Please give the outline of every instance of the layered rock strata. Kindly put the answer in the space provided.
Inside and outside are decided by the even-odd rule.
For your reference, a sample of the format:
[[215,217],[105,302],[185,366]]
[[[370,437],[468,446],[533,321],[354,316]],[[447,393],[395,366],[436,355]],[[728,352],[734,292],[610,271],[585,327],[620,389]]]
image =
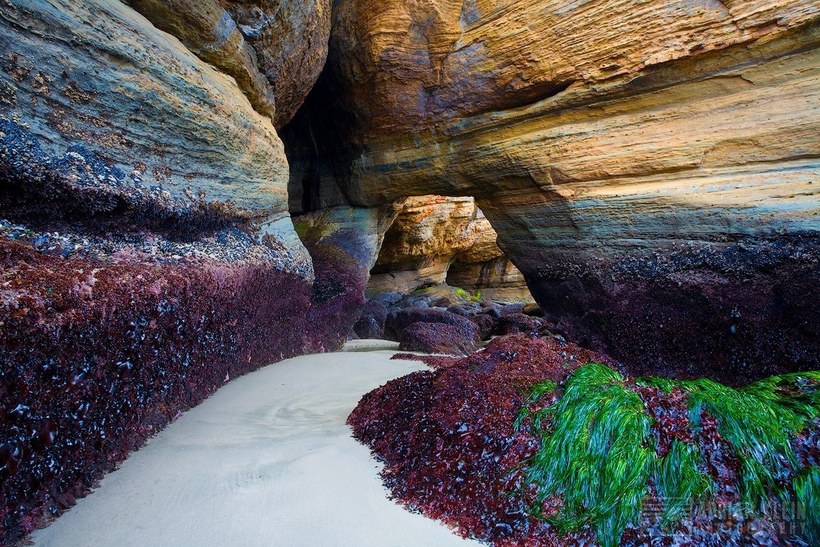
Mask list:
[[368,285],[370,292],[397,291],[407,293],[421,287],[445,284],[472,292],[480,291],[485,298],[499,300],[531,300],[523,277],[496,245],[496,233],[472,198],[449,198],[441,196],[420,196],[408,198],[392,224],[387,231]]
[[230,0],[223,3],[247,41],[255,51],[259,68],[274,90],[277,111],[274,123],[277,128],[281,128],[293,118],[322,71],[327,56],[331,22],[331,0]]
[[[0,372],[0,544],[16,542],[47,517],[62,512],[118,462],[183,410],[195,405],[230,378],[284,357],[338,347],[351,327],[364,286],[342,281],[328,290],[322,282],[339,256],[325,256],[315,265],[294,230],[287,208],[288,163],[269,114],[230,67],[239,68],[251,55],[238,38],[223,45],[238,48],[221,52],[202,42],[190,49],[123,3],[102,1],[14,1],[0,9]],[[190,33],[189,45],[206,36],[218,4],[176,3],[175,19]],[[226,61],[209,60],[204,50]]]
[[257,111],[272,118],[279,129],[292,119],[318,77],[325,62],[330,26],[330,0],[314,0],[306,2],[283,0],[232,1],[220,2],[216,0],[128,0],[127,3],[146,17],[156,26],[178,38],[186,47],[204,61],[235,78]]
[[535,298],[569,336],[627,362],[639,372],[691,375],[708,371],[721,378],[818,367],[818,214],[817,181],[820,152],[819,2],[771,1],[670,3],[657,0],[636,5],[631,2],[449,2],[445,0],[369,2],[342,0],[335,11],[329,58],[339,94],[355,125],[343,187],[352,204],[373,205],[405,195],[473,195],[499,235],[498,244],[524,274]]

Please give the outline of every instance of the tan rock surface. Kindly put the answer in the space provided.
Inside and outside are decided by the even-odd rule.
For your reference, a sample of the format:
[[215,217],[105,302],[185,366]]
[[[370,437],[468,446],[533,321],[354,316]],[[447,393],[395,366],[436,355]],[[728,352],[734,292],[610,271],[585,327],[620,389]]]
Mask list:
[[326,59],[331,17],[330,0],[295,1],[291,0],[220,1],[216,0],[127,0],[128,4],[145,16],[156,26],[180,39],[186,47],[203,60],[235,78],[257,111],[273,118],[276,127],[280,128],[290,121],[318,78]]
[[452,118],[530,104],[571,86],[592,86],[637,73],[680,59],[703,57],[712,52],[761,39],[765,40],[817,18],[818,2],[793,0],[702,0],[685,2],[614,0],[573,1],[561,0],[516,1],[512,0],[397,0],[377,1],[341,0],[336,8],[333,40],[342,73],[359,110],[367,115],[373,133],[388,128],[416,128]]
[[345,194],[356,204],[375,204],[409,194],[473,195],[499,234],[498,244],[524,273],[540,302],[580,341],[611,351],[616,357],[686,374],[698,363],[712,358],[720,366],[749,369],[780,358],[777,339],[794,343],[794,367],[818,367],[818,331],[798,293],[815,293],[820,204],[817,187],[820,152],[820,3],[784,0],[669,2],[472,1],[369,2],[342,0],[336,10],[330,57],[345,100],[359,124],[356,135],[360,152],[352,164]]
[[471,228],[476,212],[473,198],[448,198],[440,196],[422,196],[408,198],[399,214],[386,233],[369,284],[370,290],[409,292],[420,286],[444,283],[449,263],[457,253],[470,247],[474,233]]
[[280,128],[291,120],[318,78],[324,66],[327,55],[331,21],[331,0],[226,0],[224,4],[255,51],[260,70],[273,87],[276,100],[275,127]]
[[258,68],[255,52],[247,42],[234,21],[217,0],[127,0],[127,3],[151,21],[154,25],[178,38],[188,49],[202,59],[235,79],[257,111],[271,118],[275,116],[275,99],[272,88]]
[[[421,286],[445,284],[471,291],[481,290],[486,297],[502,299],[531,299],[522,275],[505,257],[496,244],[496,233],[472,198],[449,198],[441,196],[408,197],[401,210],[385,235],[368,287],[372,291],[380,292],[389,291],[410,292]],[[458,273],[451,277],[454,266]]]

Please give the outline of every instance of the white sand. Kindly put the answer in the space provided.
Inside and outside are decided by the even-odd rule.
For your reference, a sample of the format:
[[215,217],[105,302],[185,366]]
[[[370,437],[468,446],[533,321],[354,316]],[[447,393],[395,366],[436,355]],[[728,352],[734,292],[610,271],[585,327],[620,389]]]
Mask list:
[[369,450],[352,439],[345,420],[363,394],[389,380],[424,367],[418,362],[390,361],[393,351],[366,351],[303,356],[275,364],[231,382],[199,406],[183,415],[104,479],[100,487],[48,527],[33,534],[35,545],[99,547],[150,546],[366,546],[432,546],[469,545],[439,523],[406,511],[390,501],[378,475],[380,466],[369,454]]
[[392,350],[397,353],[400,345],[399,342],[377,339],[361,339],[348,341],[340,351],[349,352],[373,351],[382,350]]

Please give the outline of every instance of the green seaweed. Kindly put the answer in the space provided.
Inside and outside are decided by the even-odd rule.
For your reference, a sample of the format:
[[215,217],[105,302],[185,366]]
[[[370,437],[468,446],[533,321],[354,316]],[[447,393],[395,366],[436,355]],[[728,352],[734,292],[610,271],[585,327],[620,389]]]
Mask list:
[[664,511],[662,517],[662,525],[668,528],[679,521],[697,504],[705,502],[714,495],[714,484],[710,478],[699,470],[699,465],[703,459],[696,446],[687,444],[676,439],[672,443],[669,453],[664,457],[658,460],[655,469],[655,480],[660,498],[665,502]]
[[[676,523],[695,507],[714,502],[715,484],[703,471],[705,459],[698,446],[674,440],[666,457],[656,455],[650,433],[651,419],[638,395],[620,374],[605,365],[592,363],[580,367],[566,381],[563,397],[551,406],[534,412],[528,408],[557,387],[548,381],[533,385],[515,424],[520,428],[527,416],[533,416],[531,428],[541,441],[541,449],[526,463],[528,479],[537,486],[539,502],[559,495],[562,502],[557,514],[543,515],[535,508],[534,513],[554,525],[562,534],[590,525],[596,532],[600,543],[606,547],[617,544],[625,528],[639,519],[651,476],[665,504],[661,523],[668,528]],[[679,381],[653,377],[638,378],[637,385],[656,387],[668,395],[676,387],[689,392],[688,402],[690,426],[695,433],[700,427],[704,411],[715,418],[718,432],[740,461],[739,486],[745,508],[754,514],[771,511],[770,496],[778,498],[785,507],[797,504],[807,516],[806,537],[816,540],[819,534],[820,472],[817,467],[802,472],[789,441],[820,415],[820,372],[803,372],[771,377],[737,389],[706,379]],[[546,415],[552,417],[549,428],[544,426]],[[786,486],[790,477],[794,477],[791,489]]]
[[812,545],[820,544],[820,467],[813,466],[794,478],[793,483],[797,504],[799,518],[803,528],[802,532]]
[[647,376],[638,378],[635,382],[637,385],[656,388],[661,390],[663,393],[667,394],[671,393],[676,384],[674,380],[660,377]]
[[516,431],[520,429],[527,417],[533,417],[533,425],[536,429],[540,429],[543,419],[547,416],[553,414],[550,408],[538,410],[534,412],[529,409],[530,405],[537,403],[544,394],[554,392],[557,387],[557,383],[551,380],[548,380],[531,385],[529,389],[529,393],[525,403],[521,408],[517,417],[513,424]]
[[557,515],[545,517],[563,533],[575,530],[588,523],[595,529],[599,540],[605,546],[617,545],[625,526],[635,522],[640,515],[654,454],[649,447],[651,419],[644,412],[642,401],[637,394],[626,387],[622,376],[604,365],[590,364],[580,368],[568,379],[564,395],[555,405],[553,430],[542,435],[542,447],[534,457],[528,470],[529,479],[539,486],[540,500],[559,494],[564,502]]
[[751,511],[766,511],[769,492],[775,493],[785,503],[790,503],[790,493],[785,489],[779,487],[777,482],[787,478],[797,465],[789,439],[806,427],[808,421],[818,414],[816,390],[808,389],[809,393],[789,397],[784,390],[806,375],[792,374],[769,378],[739,389],[734,389],[707,379],[679,382],[680,387],[690,392],[689,403],[691,421],[697,428],[703,408],[717,419],[719,434],[732,445],[735,454],[741,462],[740,486],[744,505]]
[[481,290],[476,290],[474,294],[471,295],[467,290],[458,287],[454,287],[453,290],[454,294],[463,300],[471,302],[481,302]]

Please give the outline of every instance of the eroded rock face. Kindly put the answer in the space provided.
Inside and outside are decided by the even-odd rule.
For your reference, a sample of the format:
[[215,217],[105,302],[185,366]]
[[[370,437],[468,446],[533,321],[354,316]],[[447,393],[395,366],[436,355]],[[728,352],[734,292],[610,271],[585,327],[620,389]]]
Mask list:
[[[50,156],[63,156],[76,148],[104,159],[105,163],[120,170],[126,180],[120,187],[113,183],[93,191],[118,196],[146,193],[145,202],[167,202],[166,208],[193,208],[196,204],[225,203],[222,215],[232,221],[273,221],[287,216],[287,163],[282,145],[270,121],[254,111],[232,80],[192,55],[178,41],[155,28],[133,10],[115,3],[85,4],[66,1],[56,5],[19,3],[4,10],[0,22],[3,26],[0,115],[16,125]],[[23,171],[25,162],[42,163],[25,150],[31,147],[8,131],[3,138],[16,169]],[[36,194],[45,183],[32,171],[32,182],[19,190]],[[107,206],[87,203],[88,213],[99,213]],[[161,186],[163,191],[151,196],[152,186]]]
[[130,0],[126,2],[146,17],[156,26],[180,39],[185,46],[203,60],[235,78],[257,111],[273,118],[276,127],[281,128],[292,118],[317,79],[325,62],[330,28],[330,0],[295,1],[285,0],[227,1],[209,0]]
[[338,348],[344,343],[351,331],[365,302],[364,294],[370,270],[373,266],[386,229],[396,212],[392,206],[373,208],[359,208],[340,206],[295,216],[293,222],[312,259],[315,276],[313,287],[313,301],[321,305],[309,311],[309,322],[317,332],[333,332],[334,336],[322,350]]
[[787,364],[793,368],[818,368],[818,238],[817,159],[820,155],[820,63],[817,1],[648,2],[638,7],[630,2],[450,2],[445,0],[368,2],[341,0],[335,12],[330,58],[341,96],[356,123],[356,155],[346,176],[345,193],[354,204],[370,205],[414,194],[473,195],[499,235],[498,244],[526,277],[536,299],[564,333],[645,371],[702,375],[704,362],[727,373],[764,375]]
[[368,285],[370,290],[376,292],[398,291],[407,293],[424,286],[446,284],[473,292],[480,290],[485,297],[503,300],[527,300],[531,298],[522,275],[505,257],[496,244],[496,233],[472,198],[458,198],[438,196],[409,197],[386,234]]
[[300,107],[322,71],[327,56],[331,22],[331,0],[230,0],[223,3],[256,53],[259,68],[273,87],[276,99],[276,111],[275,126],[280,128],[290,121]]
[[333,35],[334,58],[358,110],[369,122],[368,132],[378,133],[429,126],[442,121],[530,105],[559,94],[571,86],[586,87],[627,77],[680,60],[706,56],[729,47],[769,38],[812,21],[817,15],[817,4],[795,0],[703,1],[672,3],[654,0],[638,8],[629,0],[577,2],[562,0],[541,0],[530,2],[475,0],[368,1],[340,0],[335,11]]
[[234,77],[257,111],[271,118],[275,118],[276,102],[272,88],[259,70],[255,53],[247,42],[234,21],[217,0],[128,0],[127,3],[150,20],[154,25],[178,38],[186,48],[221,71]]
[[[218,3],[175,3],[199,9],[192,25],[192,13],[175,11],[191,36],[178,40],[123,3],[98,0],[12,1],[0,11],[0,384],[0,544],[19,541],[48,515],[57,515],[150,436],[233,377],[288,356],[337,348],[351,327],[365,283],[341,274],[329,284],[328,271],[344,271],[346,256],[323,256],[315,268],[290,219],[287,202],[288,166],[281,141],[267,112],[263,113],[235,71],[252,56],[235,32],[210,37],[227,37],[226,50],[208,49],[209,23],[225,20]],[[204,60],[206,49],[225,63]],[[372,264],[355,267],[366,272]]]
[[407,293],[420,286],[444,283],[449,263],[458,252],[467,250],[472,242],[469,236],[473,234],[471,228],[476,212],[474,201],[470,198],[447,198],[440,196],[411,197],[405,202],[403,208],[387,232],[371,277],[369,286],[372,290],[383,292],[394,290]]

